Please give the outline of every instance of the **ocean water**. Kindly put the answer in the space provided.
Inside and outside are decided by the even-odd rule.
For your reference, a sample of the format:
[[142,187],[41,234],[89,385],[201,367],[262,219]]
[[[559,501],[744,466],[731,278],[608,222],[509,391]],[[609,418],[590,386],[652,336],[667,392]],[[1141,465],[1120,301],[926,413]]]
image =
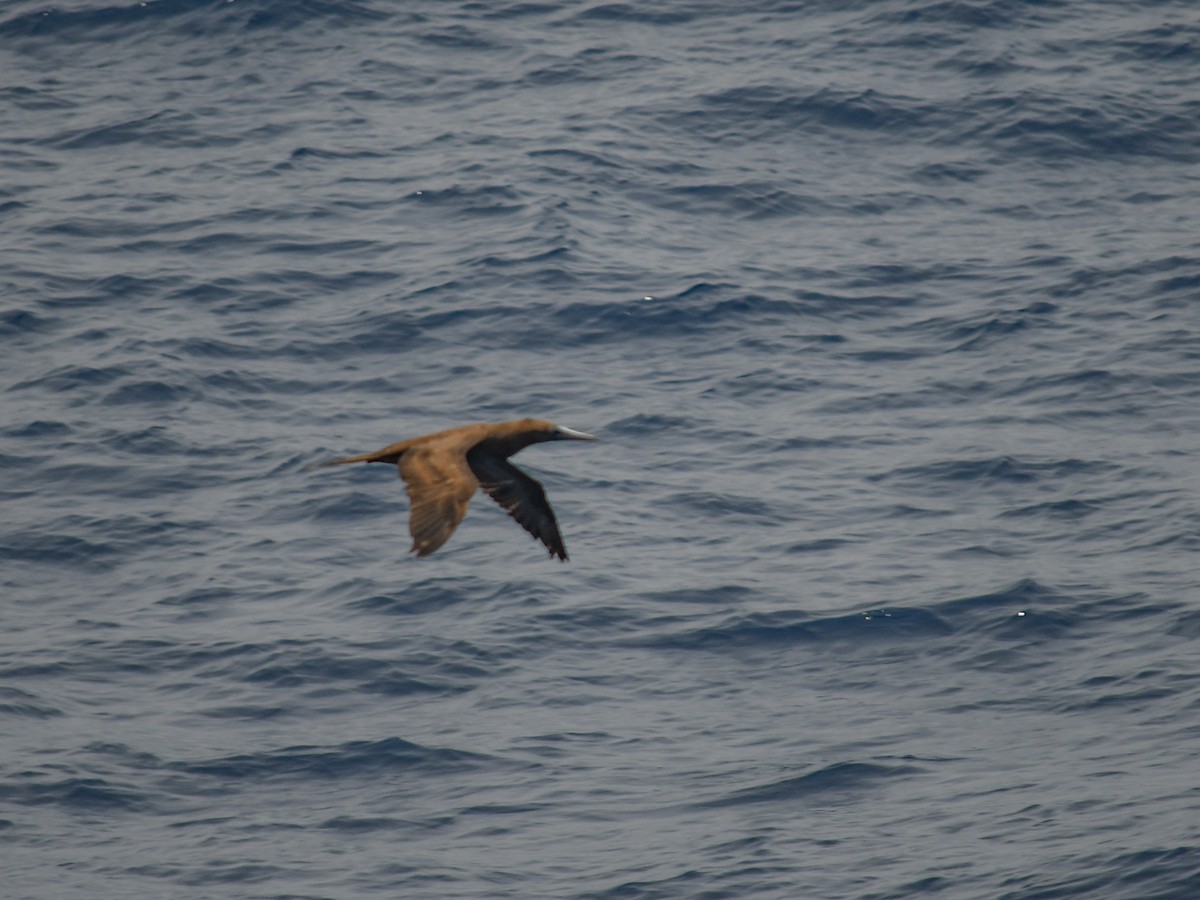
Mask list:
[[[1189,899],[1200,895],[1200,11],[1193,2],[1014,0],[390,2],[386,0],[7,0],[0,8],[0,836],[5,898],[1072,898]],[[533,446],[516,461],[546,484],[572,558],[559,564],[482,495],[448,546],[425,560],[408,556],[407,501],[395,473],[382,466],[313,470],[312,463],[454,425],[529,415],[597,433],[599,443]]]

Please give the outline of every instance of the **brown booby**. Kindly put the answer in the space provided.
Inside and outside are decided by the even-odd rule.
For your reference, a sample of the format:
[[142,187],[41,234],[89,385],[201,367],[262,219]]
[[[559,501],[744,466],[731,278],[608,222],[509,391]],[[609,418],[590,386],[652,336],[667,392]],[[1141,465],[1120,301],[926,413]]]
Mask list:
[[498,423],[480,423],[458,427],[395,443],[375,452],[332,460],[322,465],[330,466],[361,462],[396,463],[411,502],[409,529],[413,539],[412,551],[419,557],[427,556],[445,544],[464,517],[472,495],[479,487],[501,505],[517,523],[547,547],[550,555],[566,561],[568,557],[558,526],[541,484],[507,460],[530,444],[558,440],[597,440],[591,435],[543,420],[527,419]]

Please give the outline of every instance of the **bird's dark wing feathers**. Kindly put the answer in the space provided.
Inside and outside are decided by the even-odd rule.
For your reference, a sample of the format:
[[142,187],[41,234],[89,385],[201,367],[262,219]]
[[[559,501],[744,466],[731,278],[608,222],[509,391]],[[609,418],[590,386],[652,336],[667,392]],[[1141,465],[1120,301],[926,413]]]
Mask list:
[[546,546],[551,555],[557,555],[560,560],[566,561],[568,557],[554,514],[540,483],[500,456],[473,448],[467,455],[467,462],[483,490],[500,505],[527,531]]

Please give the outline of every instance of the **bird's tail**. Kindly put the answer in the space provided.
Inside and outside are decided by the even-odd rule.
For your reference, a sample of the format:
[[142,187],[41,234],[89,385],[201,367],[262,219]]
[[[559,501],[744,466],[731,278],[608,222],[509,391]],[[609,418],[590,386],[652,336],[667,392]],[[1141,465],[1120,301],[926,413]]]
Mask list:
[[316,467],[322,468],[360,462],[366,462],[371,461],[373,454],[362,454],[359,455],[323,461],[315,464]]
[[314,464],[313,468],[322,468],[362,462],[378,462],[396,464],[401,454],[394,452],[390,453],[384,450],[325,461]]

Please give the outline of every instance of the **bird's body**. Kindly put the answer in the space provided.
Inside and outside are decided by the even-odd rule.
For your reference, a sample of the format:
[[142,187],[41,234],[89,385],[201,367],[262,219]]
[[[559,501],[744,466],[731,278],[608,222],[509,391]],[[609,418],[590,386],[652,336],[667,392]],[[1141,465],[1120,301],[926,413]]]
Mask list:
[[507,460],[532,443],[556,440],[596,440],[593,436],[535,418],[506,422],[467,425],[395,443],[375,452],[333,460],[325,464],[330,466],[361,462],[395,463],[406,485],[411,505],[409,529],[414,541],[411,550],[421,557],[433,553],[448,540],[465,515],[470,499],[479,488],[499,503],[526,530],[545,545],[551,555],[565,561],[568,557],[556,520],[541,484]]

